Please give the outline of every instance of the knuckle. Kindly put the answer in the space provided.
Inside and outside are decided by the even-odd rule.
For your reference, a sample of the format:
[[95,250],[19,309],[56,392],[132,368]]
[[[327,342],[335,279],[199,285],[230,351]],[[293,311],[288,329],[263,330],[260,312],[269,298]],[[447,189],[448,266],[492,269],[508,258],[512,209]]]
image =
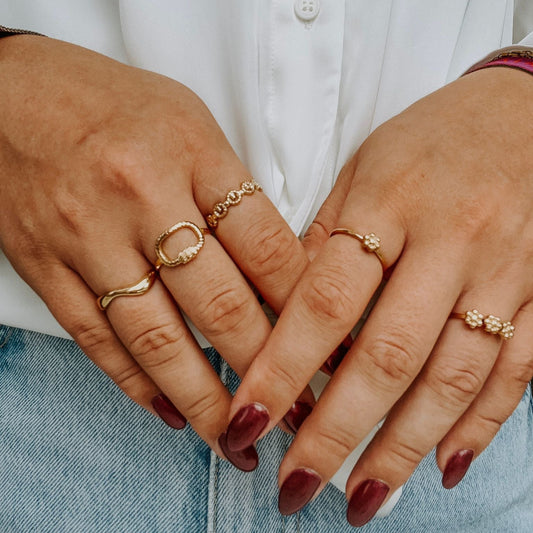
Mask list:
[[140,392],[143,388],[143,384],[145,375],[139,366],[132,364],[133,365],[117,370],[111,370],[107,371],[108,375],[119,388],[129,397],[134,401],[142,405],[143,404]]
[[83,351],[89,355],[93,354],[96,350],[100,350],[107,346],[112,341],[113,336],[108,326],[104,323],[87,323],[82,320],[74,324],[69,328],[72,336]]
[[317,217],[310,225],[306,231],[304,237],[305,240],[311,243],[322,243],[328,238],[329,234],[325,227]]
[[428,372],[424,379],[427,385],[436,395],[440,402],[449,407],[461,409],[470,404],[476,396],[484,383],[484,380],[480,371],[476,369],[472,360],[448,360],[443,364],[436,365],[432,370]]
[[280,361],[274,360],[267,365],[264,369],[265,376],[264,383],[270,383],[285,384],[291,393],[300,394],[307,382],[301,383],[297,376],[302,376],[302,372],[298,372],[293,368],[286,366],[288,361]]
[[302,294],[302,298],[304,303],[313,315],[323,322],[335,321],[341,324],[349,324],[357,314],[357,309],[354,300],[349,295],[351,291],[345,280],[346,275],[340,266],[330,266],[322,268],[320,274],[311,278],[306,289]]
[[53,200],[55,212],[62,227],[66,228],[71,232],[81,237],[86,237],[91,229],[93,219],[86,205],[71,193],[61,190],[56,193]]
[[420,364],[417,355],[416,341],[403,330],[399,335],[395,335],[391,332],[377,336],[368,348],[362,347],[359,356],[365,364],[366,373],[372,382],[382,388],[405,389],[417,373]]
[[525,387],[533,378],[533,358],[530,356],[519,360],[514,361],[512,365],[507,369],[507,377],[511,383],[518,385],[521,389]]
[[130,352],[141,365],[146,368],[156,368],[165,367],[174,362],[181,352],[180,347],[183,337],[178,331],[174,324],[162,322],[162,323],[144,329],[127,340],[127,345],[129,348]]
[[146,164],[145,150],[142,143],[131,144],[114,141],[100,147],[99,174],[104,180],[105,188],[110,192],[127,200],[140,200],[149,202],[151,189],[153,197],[153,187],[156,175],[150,171],[150,166]]
[[221,418],[220,413],[221,406],[225,405],[224,391],[214,388],[210,390],[204,391],[200,395],[193,398],[188,402],[183,403],[183,411],[190,423],[194,426],[202,426],[206,424],[218,423]]
[[425,453],[414,446],[406,442],[398,440],[396,440],[389,445],[388,452],[390,455],[390,461],[387,461],[387,464],[394,465],[395,471],[406,471],[410,472],[415,469],[425,456]]
[[316,430],[316,437],[314,441],[317,450],[323,450],[330,457],[337,457],[344,460],[354,449],[356,444],[354,435],[345,427],[339,425],[332,427],[318,426]]
[[477,430],[476,435],[484,434],[495,435],[499,430],[508,417],[506,416],[499,416],[496,414],[490,414],[481,412],[477,412],[477,419],[475,425],[481,428],[482,432],[478,431]]
[[272,227],[272,221],[262,224],[258,223],[253,225],[254,231],[250,235],[250,242],[253,243],[250,251],[247,255],[245,262],[250,270],[260,277],[267,277],[285,270],[291,266],[295,258],[298,258],[298,254],[293,253],[294,246],[298,244],[294,235],[285,227],[280,223]]
[[203,326],[202,331],[209,338],[210,336],[217,337],[221,335],[226,335],[234,333],[242,328],[248,322],[246,318],[253,315],[251,308],[252,299],[249,294],[239,287],[226,287],[221,287],[207,298],[204,303],[200,303],[197,309],[199,316],[199,321]]

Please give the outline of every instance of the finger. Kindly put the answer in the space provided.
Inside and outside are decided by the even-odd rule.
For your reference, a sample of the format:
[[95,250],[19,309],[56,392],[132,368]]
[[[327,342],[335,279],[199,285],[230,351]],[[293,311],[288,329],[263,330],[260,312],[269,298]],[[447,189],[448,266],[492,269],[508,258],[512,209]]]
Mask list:
[[471,405],[437,446],[437,462],[443,474],[443,485],[447,488],[452,488],[464,477],[473,458],[477,457],[491,442],[503,424],[510,416],[520,401],[529,382],[533,379],[533,312],[533,304],[530,303],[521,308],[512,321],[516,328],[514,337],[504,343],[494,366],[482,390]]
[[[161,279],[174,300],[211,344],[239,375],[243,375],[251,362],[266,340],[272,328],[251,288],[234,263],[217,240],[212,235],[205,235],[205,243],[195,258],[188,263],[175,267],[162,266],[159,273]],[[145,228],[144,252],[152,263],[156,262],[154,245],[157,235],[170,226],[175,215],[157,213]],[[164,243],[164,248],[171,258],[195,239],[188,230],[171,236]],[[177,210],[185,220],[193,221],[200,228],[204,223],[191,198],[182,208]]]
[[[279,477],[281,485],[293,471],[303,467],[316,471],[324,483],[337,471],[351,451],[365,438],[411,384],[431,351],[461,289],[460,276],[446,269],[436,268],[445,259],[431,253],[420,254],[417,249],[406,250],[365,325],[309,417],[303,425],[280,467]],[[347,488],[349,494],[354,487],[350,484]]]
[[[501,347],[502,339],[481,329],[473,331],[461,320],[449,319],[430,358],[412,386],[393,408],[383,426],[362,455],[347,483],[347,495],[349,499],[349,511],[354,523],[358,523],[365,501],[358,488],[378,480],[392,492],[405,483],[419,463],[444,436],[471,404],[483,386],[493,366]],[[501,306],[498,310],[505,316],[512,316],[514,309],[513,303],[505,300],[506,293],[498,294],[493,291],[474,298],[480,306],[493,305],[496,301]],[[474,297],[473,293],[467,293],[459,299],[456,308],[462,309],[466,302],[471,302]]]
[[[46,283],[36,281],[32,283],[57,320],[72,337],[88,357],[117,384],[120,389],[135,402],[154,414],[159,414],[152,404],[161,394],[161,390],[133,359],[116,336],[105,316],[96,308],[94,295],[77,274],[64,265],[58,265],[47,270]],[[179,412],[173,413],[171,408],[167,408],[165,421],[174,427],[185,425],[185,419]]]
[[[303,248],[297,237],[265,194],[258,191],[250,195],[244,195],[239,203],[230,207],[225,217],[219,220],[215,233],[225,249],[244,274],[258,290],[274,311],[279,315],[292,289],[308,264],[308,260]],[[229,191],[239,190],[241,182],[250,179],[249,174],[233,153],[222,155],[223,160],[216,165],[207,166],[197,174],[194,184],[194,198],[201,211],[206,215],[213,212],[214,205],[225,200]]]
[[[369,300],[381,281],[382,273],[380,262],[375,255],[364,251],[360,242],[347,236],[339,235],[329,239],[324,246],[321,253],[308,268],[287,303],[267,344],[252,364],[234,399],[230,416],[234,417],[240,410],[256,404],[268,407],[270,422],[266,429],[270,429],[288,408],[324,361],[343,340],[362,314]],[[397,225],[381,219],[376,232],[381,231],[383,242],[392,243],[386,259],[392,263],[400,253],[403,238]],[[230,424],[228,443],[232,441],[230,435],[238,429]],[[392,228],[400,233],[395,241],[394,233],[384,228]],[[258,434],[253,430],[250,435],[257,439]],[[241,445],[245,445],[248,439],[241,439]],[[243,427],[244,421],[237,427]],[[399,246],[392,245],[399,241]]]
[[[184,415],[198,434],[214,449],[221,453],[216,440],[225,427],[222,421],[226,418],[230,396],[185,324],[173,299],[158,279],[149,291],[140,296],[118,298],[112,301],[104,314],[124,347],[131,356],[177,409]],[[131,285],[150,269],[151,265],[137,252],[131,248],[115,246],[112,253],[106,241],[102,240],[100,254],[91,254],[92,262],[77,265],[82,276],[96,294],[104,294],[110,290]],[[94,299],[91,307],[96,307]]]
[[349,192],[355,166],[356,166],[356,158],[350,158],[349,162],[341,171],[333,188],[318,212],[314,220],[306,231],[302,243],[308,257],[312,262],[321,248],[328,239],[331,232],[334,228],[338,226],[337,221],[341,212]]

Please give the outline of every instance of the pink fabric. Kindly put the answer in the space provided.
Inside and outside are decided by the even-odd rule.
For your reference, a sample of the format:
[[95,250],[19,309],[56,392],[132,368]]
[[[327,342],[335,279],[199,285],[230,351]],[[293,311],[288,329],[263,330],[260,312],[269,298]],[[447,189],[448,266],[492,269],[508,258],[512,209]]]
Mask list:
[[533,74],[533,57],[521,56],[513,56],[508,56],[500,57],[496,59],[490,60],[484,63],[476,65],[467,71],[466,74],[485,68],[489,67],[498,66],[502,66],[514,68],[522,70]]

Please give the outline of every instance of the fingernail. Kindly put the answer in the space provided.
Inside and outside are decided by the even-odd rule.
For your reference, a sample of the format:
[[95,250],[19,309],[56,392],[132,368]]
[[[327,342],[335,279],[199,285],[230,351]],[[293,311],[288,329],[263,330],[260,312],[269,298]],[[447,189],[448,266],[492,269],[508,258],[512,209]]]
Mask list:
[[178,430],[182,429],[186,426],[187,422],[186,418],[182,414],[171,402],[165,394],[161,394],[152,398],[151,403],[153,407],[163,421],[169,426]]
[[227,436],[227,446],[232,451],[240,451],[252,445],[259,436],[270,420],[268,410],[262,405],[258,403],[252,403],[240,409],[235,415],[231,421],[226,432]]
[[222,433],[218,439],[218,443],[224,454],[230,463],[237,468],[245,472],[253,471],[258,465],[258,456],[255,447],[252,445],[242,450],[236,452],[229,449],[227,445],[227,433]]
[[464,450],[460,450],[451,456],[447,463],[443,473],[442,482],[443,488],[450,489],[456,486],[464,477],[473,459],[474,454],[474,450],[470,449],[466,449]]
[[332,375],[341,363],[353,343],[353,340],[350,334],[348,334],[339,346],[332,353],[328,358],[324,364],[325,367]]
[[312,406],[306,402],[297,401],[286,414],[283,419],[285,422],[294,433],[296,433],[306,418],[308,417],[312,410]]
[[372,519],[381,506],[387,495],[390,489],[388,485],[381,481],[374,479],[368,479],[360,484],[353,494],[349,502],[347,512],[347,520],[353,526],[358,527],[362,526]]
[[310,469],[301,468],[293,471],[286,479],[282,485],[279,492],[278,507],[281,514],[288,515],[295,513],[304,507],[311,499],[321,483],[321,478],[317,473]]

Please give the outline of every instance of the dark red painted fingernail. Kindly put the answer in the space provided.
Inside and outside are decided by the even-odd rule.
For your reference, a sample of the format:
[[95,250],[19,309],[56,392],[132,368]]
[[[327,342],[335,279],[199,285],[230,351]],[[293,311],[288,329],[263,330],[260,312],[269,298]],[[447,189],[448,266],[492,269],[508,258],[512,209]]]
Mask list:
[[181,413],[164,394],[161,394],[152,398],[151,403],[154,409],[165,423],[172,428],[180,430],[186,426],[187,422],[186,418]]
[[362,526],[372,519],[381,506],[387,495],[390,489],[388,485],[381,481],[374,479],[368,479],[360,484],[351,497],[348,505],[347,514],[347,520],[353,526],[358,527]]
[[324,366],[329,373],[333,374],[338,367],[341,363],[353,343],[353,340],[350,334],[348,334],[339,346],[332,353],[325,362]]
[[240,451],[252,445],[259,436],[270,420],[268,410],[262,405],[258,403],[252,403],[240,409],[235,415],[231,421],[226,432],[227,436],[227,446],[232,451]]
[[306,418],[308,417],[312,410],[312,406],[306,402],[297,401],[286,414],[283,419],[289,428],[295,433],[296,433]]
[[460,450],[451,456],[447,463],[443,473],[442,482],[443,488],[450,489],[456,486],[464,477],[473,459],[474,454],[474,450],[470,449],[466,449],[464,450]]
[[253,471],[258,465],[258,455],[254,445],[252,445],[242,450],[236,452],[229,449],[227,445],[227,433],[222,433],[218,439],[218,443],[224,454],[230,463],[237,468],[245,472]]
[[302,468],[293,471],[286,479],[282,485],[279,492],[278,507],[281,514],[288,515],[295,513],[304,507],[311,499],[320,485],[321,479],[317,473],[309,469]]

